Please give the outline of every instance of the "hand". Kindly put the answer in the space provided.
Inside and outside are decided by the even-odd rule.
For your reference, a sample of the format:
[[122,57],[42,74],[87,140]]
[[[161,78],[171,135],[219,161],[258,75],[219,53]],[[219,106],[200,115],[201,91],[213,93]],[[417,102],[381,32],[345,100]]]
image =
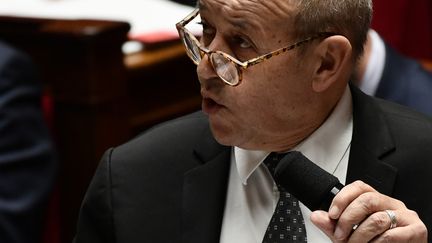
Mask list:
[[[406,208],[403,202],[380,193],[375,190],[370,186],[360,181],[357,181],[344,187],[334,198],[328,213],[323,211],[314,211],[311,215],[311,221],[319,228],[334,242],[427,242],[427,231],[426,227],[415,212]],[[395,214],[396,225],[391,225],[391,212]],[[389,215],[386,210],[391,211]]]

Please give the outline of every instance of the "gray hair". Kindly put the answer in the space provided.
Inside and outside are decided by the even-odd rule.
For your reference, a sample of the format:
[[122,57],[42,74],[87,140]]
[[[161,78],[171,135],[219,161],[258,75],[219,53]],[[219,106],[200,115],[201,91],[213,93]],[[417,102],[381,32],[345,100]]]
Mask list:
[[298,38],[306,38],[320,32],[331,32],[342,35],[348,38],[353,48],[353,57],[355,61],[360,57],[363,52],[363,47],[366,40],[372,16],[372,0],[297,0],[297,12],[295,20],[295,33]]

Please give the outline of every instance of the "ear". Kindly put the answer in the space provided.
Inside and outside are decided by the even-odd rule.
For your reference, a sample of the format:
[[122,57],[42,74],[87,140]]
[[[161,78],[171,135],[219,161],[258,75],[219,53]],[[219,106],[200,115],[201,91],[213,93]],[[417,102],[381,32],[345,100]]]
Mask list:
[[347,75],[350,69],[349,68],[352,62],[352,47],[348,39],[344,36],[336,35],[337,36],[332,36],[325,39],[319,44],[315,50],[318,57],[318,62],[316,63],[316,67],[312,84],[312,87],[315,92],[322,92],[326,90],[333,84],[339,80]]

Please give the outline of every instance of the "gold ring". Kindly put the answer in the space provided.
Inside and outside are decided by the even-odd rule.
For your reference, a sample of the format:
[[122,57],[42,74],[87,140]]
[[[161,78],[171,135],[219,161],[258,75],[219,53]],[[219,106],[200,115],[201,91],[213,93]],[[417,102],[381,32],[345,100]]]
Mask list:
[[395,211],[389,210],[385,210],[385,212],[386,212],[390,219],[390,225],[389,229],[392,229],[396,227],[397,225],[397,221],[396,216],[394,212]]

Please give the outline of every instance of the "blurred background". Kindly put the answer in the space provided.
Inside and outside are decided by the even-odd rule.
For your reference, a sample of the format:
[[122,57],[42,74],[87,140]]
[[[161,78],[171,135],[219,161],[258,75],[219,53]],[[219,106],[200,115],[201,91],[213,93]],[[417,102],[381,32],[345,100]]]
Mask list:
[[[34,242],[54,243],[71,242],[73,237],[80,204],[93,174],[104,151],[108,148],[123,143],[154,124],[200,109],[199,85],[195,72],[195,67],[187,57],[177,35],[175,24],[193,10],[194,1],[142,0],[1,0],[0,5],[0,40],[30,57],[35,68],[37,77],[42,87],[40,99],[43,115],[56,151],[57,173],[46,203],[47,210],[43,211],[42,236]],[[407,56],[417,60],[427,68],[432,69],[432,0],[376,0],[372,26],[390,46]]]

